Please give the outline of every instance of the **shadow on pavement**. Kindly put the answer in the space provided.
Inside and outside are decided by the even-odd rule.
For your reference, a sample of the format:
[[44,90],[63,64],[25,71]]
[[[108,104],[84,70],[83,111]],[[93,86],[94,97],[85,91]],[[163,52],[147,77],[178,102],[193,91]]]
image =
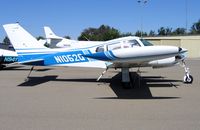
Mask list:
[[133,79],[132,80],[133,87],[129,89],[125,89],[124,90],[123,85],[121,82],[121,73],[116,74],[115,76],[110,79],[108,78],[103,78],[98,82],[96,80],[96,78],[91,78],[85,79],[87,78],[79,79],[57,79],[58,76],[56,75],[52,75],[41,77],[29,77],[29,80],[24,82],[17,86],[26,86],[33,87],[38,85],[44,83],[51,81],[64,82],[80,82],[84,83],[85,82],[104,83],[109,83],[109,86],[113,91],[116,95],[116,97],[99,97],[94,99],[176,99],[181,97],[156,97],[152,96],[150,89],[150,87],[175,87],[180,85],[176,83],[182,83],[182,81],[180,80],[174,80],[166,79],[163,77],[159,76],[155,77],[156,76],[142,77],[140,76],[135,73],[131,72],[131,77],[138,77],[140,80],[140,82]]
[[163,79],[165,78],[158,76],[160,77],[151,76],[153,77],[141,77],[135,73],[131,73],[131,77],[133,77],[135,76],[140,78],[140,82],[135,81],[137,82],[131,83],[133,84],[133,88],[129,89],[125,89],[122,87],[123,85],[121,82],[121,73],[119,73],[113,77],[110,83],[110,86],[113,91],[116,95],[116,97],[100,97],[95,99],[177,99],[181,97],[157,97],[153,96],[150,90],[150,87],[169,87],[180,86],[176,84],[173,83],[178,83],[183,81],[177,80],[173,80]]

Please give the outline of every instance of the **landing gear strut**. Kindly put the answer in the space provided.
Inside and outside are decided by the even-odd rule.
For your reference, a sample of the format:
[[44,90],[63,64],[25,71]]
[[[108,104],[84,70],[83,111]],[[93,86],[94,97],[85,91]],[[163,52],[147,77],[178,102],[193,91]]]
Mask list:
[[106,68],[106,70],[102,72],[102,73],[98,78],[96,81],[99,81],[103,75],[107,72],[108,68]]
[[192,84],[193,80],[192,74],[191,76],[189,70],[189,69],[186,65],[185,61],[183,59],[182,64],[182,65],[185,71],[185,75],[183,79],[183,82],[187,84]]
[[138,67],[138,71],[134,73],[131,74],[129,71],[129,68],[123,68],[121,69],[122,75],[122,80],[123,88],[128,89],[132,88],[141,87],[141,75],[140,75],[141,73]]
[[121,79],[122,79],[123,88],[128,89],[132,88],[133,86],[132,82],[130,81],[132,80],[130,75],[129,68],[121,68],[122,75]]
[[25,79],[25,82],[28,82],[29,81],[29,77],[34,68],[34,66],[32,66],[28,75]]

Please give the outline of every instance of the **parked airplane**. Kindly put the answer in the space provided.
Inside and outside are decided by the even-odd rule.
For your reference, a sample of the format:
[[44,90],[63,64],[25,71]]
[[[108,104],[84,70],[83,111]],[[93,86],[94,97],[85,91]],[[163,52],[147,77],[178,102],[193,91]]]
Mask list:
[[17,55],[18,56],[16,52],[14,51],[7,50],[3,49],[0,49],[0,69],[4,69],[2,68],[6,67],[7,64],[13,63],[18,61]]
[[[45,25],[44,30],[46,36],[47,42],[52,48],[71,48],[72,46],[76,48],[77,48],[81,45],[86,44],[90,44],[94,42],[92,41],[77,41],[68,39],[58,36],[54,33],[50,27],[46,26]],[[190,80],[191,83],[193,81],[193,77],[189,75],[189,69],[185,67],[185,65],[184,61],[186,57],[186,56],[182,54],[180,55],[174,56],[169,58],[158,60],[150,62],[149,63],[150,66],[154,68],[161,68],[173,66],[179,63],[180,62],[182,62],[185,69],[186,75],[188,75],[189,76],[184,76],[184,83],[189,82],[185,80]],[[154,45],[150,43],[143,39],[139,39],[138,37],[132,37],[133,40],[137,41],[139,45],[139,46],[143,47],[144,46],[152,46]],[[119,42],[121,42],[124,40],[120,39],[119,38]],[[126,42],[126,38],[125,37],[124,43]],[[98,42],[100,44],[105,42]],[[140,63],[141,67],[143,66]],[[192,78],[187,78],[187,77],[191,77]],[[129,38],[130,39],[131,41],[131,38]],[[127,40],[128,42],[128,39]]]
[[162,67],[171,66],[179,62],[183,63],[185,70],[184,83],[192,83],[193,79],[188,70],[186,66],[184,61],[187,50],[179,47],[169,46],[153,46],[148,42],[137,37],[125,37],[107,41],[105,42],[88,42],[84,44],[78,44],[78,46],[73,46],[69,48],[59,48],[53,49],[47,48],[42,45],[30,34],[25,30],[17,23],[13,24],[9,24],[3,25],[4,28],[19,57],[18,58],[18,62],[22,64],[34,66],[62,66],[85,67],[91,67],[102,68],[107,69],[99,76],[98,81],[109,68],[121,68],[122,74],[122,82],[126,84],[130,84],[129,68],[138,67]]
[[73,40],[61,37],[56,35],[50,28],[50,27],[45,26],[44,29],[44,30],[46,37],[47,43],[49,44],[50,48],[78,48],[81,46],[79,45],[84,46],[90,45],[91,47],[93,43],[95,45],[98,44],[102,44],[105,42],[99,41],[81,41]]

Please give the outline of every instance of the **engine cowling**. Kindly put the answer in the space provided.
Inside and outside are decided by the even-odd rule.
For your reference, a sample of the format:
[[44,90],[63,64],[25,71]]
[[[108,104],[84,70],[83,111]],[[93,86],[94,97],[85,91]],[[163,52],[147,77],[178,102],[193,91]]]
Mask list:
[[162,60],[157,60],[149,62],[149,63],[153,68],[157,68],[170,67],[178,63],[178,59],[177,61],[176,57],[169,57],[171,58],[160,59]]

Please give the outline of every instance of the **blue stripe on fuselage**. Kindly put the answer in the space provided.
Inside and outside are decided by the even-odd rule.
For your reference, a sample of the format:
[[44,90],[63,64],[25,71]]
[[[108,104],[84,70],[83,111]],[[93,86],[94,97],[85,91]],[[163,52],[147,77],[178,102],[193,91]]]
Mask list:
[[91,54],[85,54],[85,57],[93,58],[93,59],[105,61],[112,61],[117,59],[116,55],[115,57],[114,54],[113,55],[112,51],[107,51],[105,52],[99,52]]
[[87,59],[89,58],[83,57],[84,53],[83,51],[70,51],[66,52],[61,52],[46,54],[33,54],[31,51],[30,54],[26,52],[24,56],[23,53],[20,53],[19,60],[19,62],[23,62],[31,60],[43,59],[44,60],[44,64],[37,64],[40,65],[47,65],[64,64],[69,64],[82,62],[86,62],[90,61]]
[[46,65],[59,64],[69,64],[83,62],[87,62],[89,61],[88,58],[83,57],[84,54],[83,51],[72,51],[70,52],[62,52],[47,56],[45,59],[45,63]]

